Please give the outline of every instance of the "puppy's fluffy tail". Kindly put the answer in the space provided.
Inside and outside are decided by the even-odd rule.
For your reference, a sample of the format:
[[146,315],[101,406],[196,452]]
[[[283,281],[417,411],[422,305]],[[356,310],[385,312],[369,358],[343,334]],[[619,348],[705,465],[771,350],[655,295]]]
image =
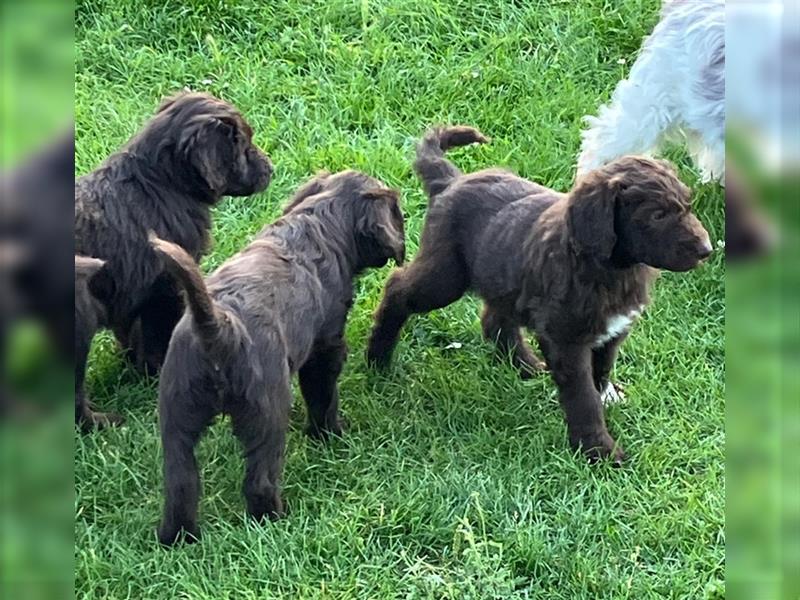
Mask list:
[[426,193],[429,198],[429,204],[433,202],[434,197],[444,191],[461,172],[454,164],[445,158],[444,154],[450,148],[468,145],[474,143],[489,143],[489,139],[476,129],[468,126],[450,126],[448,127],[439,127],[429,130],[417,146],[414,169],[423,183]]
[[186,292],[187,303],[191,312],[198,333],[206,346],[210,348],[219,343],[224,316],[209,294],[202,275],[196,262],[183,248],[178,245],[159,238],[152,232],[148,235],[150,243],[153,248],[163,259],[165,268]]

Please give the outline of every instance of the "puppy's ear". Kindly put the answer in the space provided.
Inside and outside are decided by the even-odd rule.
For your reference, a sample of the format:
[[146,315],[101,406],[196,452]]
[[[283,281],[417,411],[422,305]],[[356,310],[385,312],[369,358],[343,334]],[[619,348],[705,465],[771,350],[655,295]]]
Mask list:
[[624,185],[620,175],[609,176],[598,169],[580,179],[570,194],[567,210],[567,223],[571,245],[576,252],[590,255],[603,259],[610,258],[617,239],[614,227],[614,218],[616,199]]
[[214,116],[204,114],[192,118],[181,135],[179,143],[179,150],[182,154],[198,172],[212,192],[217,196],[223,195],[227,186],[232,164],[235,159],[235,150],[237,125],[232,118]]
[[404,222],[399,205],[399,195],[397,191],[391,189],[377,188],[362,192],[361,197],[366,204],[362,215],[358,220],[357,227],[360,233],[378,247],[379,252],[384,259],[393,258],[397,265],[402,265],[405,259]]

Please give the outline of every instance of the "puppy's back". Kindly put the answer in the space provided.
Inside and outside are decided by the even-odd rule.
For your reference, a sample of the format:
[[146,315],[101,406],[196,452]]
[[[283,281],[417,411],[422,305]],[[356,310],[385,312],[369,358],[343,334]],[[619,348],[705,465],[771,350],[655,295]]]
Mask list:
[[505,170],[493,168],[459,176],[437,199],[436,204],[429,209],[428,220],[432,228],[449,231],[449,237],[458,244],[460,252],[468,267],[472,270],[480,248],[487,243],[492,243],[491,239],[486,240],[488,229],[500,213],[505,212],[509,206],[525,198],[537,196],[543,198],[557,197],[553,191]]

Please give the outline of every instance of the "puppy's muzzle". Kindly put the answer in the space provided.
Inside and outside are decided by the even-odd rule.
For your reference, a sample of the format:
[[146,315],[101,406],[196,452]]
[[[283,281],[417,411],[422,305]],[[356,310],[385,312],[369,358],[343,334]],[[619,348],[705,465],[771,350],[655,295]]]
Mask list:
[[402,244],[396,251],[394,257],[393,257],[397,266],[401,266],[405,263],[406,251],[405,244]]

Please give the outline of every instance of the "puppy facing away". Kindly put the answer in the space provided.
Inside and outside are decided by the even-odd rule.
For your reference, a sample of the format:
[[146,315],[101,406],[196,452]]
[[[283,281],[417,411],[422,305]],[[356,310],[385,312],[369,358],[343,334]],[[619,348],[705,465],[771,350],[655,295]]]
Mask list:
[[279,490],[291,399],[290,378],[296,372],[308,410],[308,433],[317,439],[339,434],[337,379],[346,357],[344,327],[353,296],[353,278],[366,268],[384,266],[391,257],[401,265],[405,253],[403,221],[397,193],[371,177],[355,171],[319,175],[301,187],[278,221],[264,228],[250,244],[204,280],[191,256],[175,244],[154,238],[151,243],[186,294],[188,309],[175,329],[161,374],[159,393],[160,428],[164,453],[165,505],[158,539],[167,546],[174,543],[183,529],[189,542],[199,536],[197,516],[200,481],[193,447],[216,414],[230,414],[234,433],[243,444],[246,466],[243,490],[249,513],[256,518],[279,518],[284,510]]
[[[99,168],[75,181],[75,253],[105,260],[104,269],[113,281],[113,293],[107,300],[105,326],[111,328],[142,370],[156,371],[163,360],[171,332],[184,310],[180,296],[148,241],[148,231],[153,231],[161,238],[181,245],[195,259],[199,259],[209,244],[210,208],[225,195],[246,196],[264,190],[270,181],[272,168],[269,158],[252,143],[252,130],[235,107],[210,95],[198,93],[182,93],[164,100],[154,117],[119,151],[111,155]],[[85,364],[87,348],[76,348],[76,364]]]
[[488,141],[480,132],[468,126],[432,129],[418,146],[414,167],[430,199],[418,255],[409,265],[394,272],[387,283],[384,296],[377,312],[367,354],[370,363],[387,366],[402,327],[411,314],[427,312],[453,303],[470,289],[484,300],[482,323],[484,336],[510,355],[525,376],[544,366],[522,339],[520,327],[533,329],[556,384],[567,421],[570,442],[593,460],[610,456],[618,464],[625,456],[607,431],[600,396],[629,327],[648,302],[649,288],[659,269],[686,271],[696,266],[713,251],[708,234],[689,208],[690,191],[666,163],[638,157],[624,157],[584,176],[568,194],[560,193],[496,168],[465,175],[443,156],[447,148]]
[[627,78],[619,82],[608,105],[601,107],[597,116],[585,117],[588,127],[582,134],[583,140],[578,162],[578,177],[618,157],[655,150],[665,139],[678,138],[685,140],[705,180],[724,180],[725,172],[725,4],[723,0],[696,2],[684,0],[665,0],[659,22],[646,40]]

